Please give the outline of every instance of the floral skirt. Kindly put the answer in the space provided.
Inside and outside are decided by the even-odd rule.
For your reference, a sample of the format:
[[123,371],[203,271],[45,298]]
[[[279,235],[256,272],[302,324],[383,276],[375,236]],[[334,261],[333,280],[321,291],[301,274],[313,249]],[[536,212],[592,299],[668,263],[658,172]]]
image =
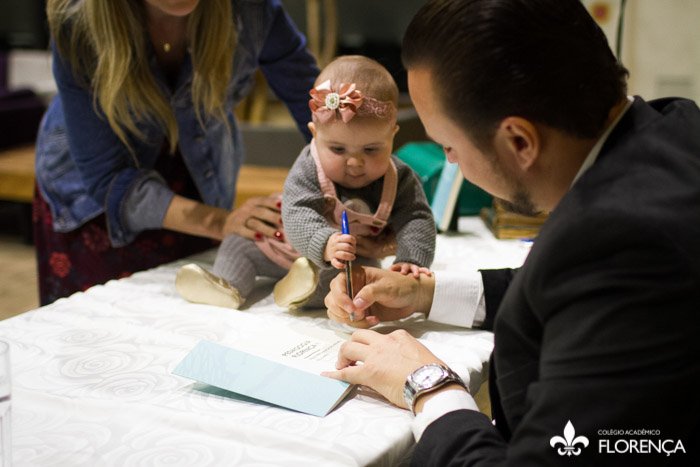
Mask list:
[[[137,271],[143,270],[215,247],[219,242],[210,239],[202,238],[163,229],[143,231],[128,245],[116,249],[110,245],[104,213],[72,231],[64,233],[54,232],[50,207],[43,198],[39,190],[35,189],[32,217],[38,269],[39,297],[42,306],[97,284],[101,284],[113,279],[126,277]],[[172,155],[162,150],[155,168],[163,177],[175,193],[196,200],[200,198],[179,153]]]

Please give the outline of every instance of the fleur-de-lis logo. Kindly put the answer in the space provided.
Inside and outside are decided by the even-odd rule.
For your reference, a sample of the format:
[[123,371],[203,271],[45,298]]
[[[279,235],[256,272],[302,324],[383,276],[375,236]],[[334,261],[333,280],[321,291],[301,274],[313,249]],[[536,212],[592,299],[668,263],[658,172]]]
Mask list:
[[[561,456],[565,455],[570,456],[572,455],[577,456],[581,453],[581,449],[587,447],[589,443],[588,438],[584,436],[575,436],[575,430],[570,420],[569,419],[564,429],[564,437],[559,436],[555,436],[550,439],[550,444],[552,448],[556,448],[557,444],[562,446],[557,449],[558,454]],[[581,445],[581,447],[577,447],[577,445]]]

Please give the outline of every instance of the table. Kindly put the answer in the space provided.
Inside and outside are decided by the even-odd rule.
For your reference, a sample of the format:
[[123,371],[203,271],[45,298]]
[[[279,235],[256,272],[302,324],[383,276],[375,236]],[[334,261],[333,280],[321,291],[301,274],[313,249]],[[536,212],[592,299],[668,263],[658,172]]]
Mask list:
[[[262,323],[315,326],[339,330],[339,324],[330,322],[323,311],[291,312],[277,308],[270,295],[272,284],[261,280],[250,308],[240,311],[187,303],[178,296],[174,287],[175,272],[185,261],[178,261],[100,286],[1,322],[0,338],[11,344],[13,381],[13,454],[15,466],[97,466],[160,465],[178,466],[251,465],[300,466],[399,465],[405,462],[414,443],[410,428],[411,414],[390,404],[368,388],[360,388],[325,418],[315,417],[245,399],[225,397],[216,391],[171,374],[172,369],[201,338],[219,342],[245,331],[245,324],[253,319]],[[476,217],[460,219],[460,234],[439,235],[434,270],[519,266],[528,252],[527,243],[496,240]],[[468,372],[472,391],[480,387],[492,345],[491,332],[462,329],[429,322],[418,313],[402,322],[383,325],[384,332],[400,325],[430,345],[439,345],[445,359]],[[215,253],[211,251],[193,258],[202,265],[211,265]]]

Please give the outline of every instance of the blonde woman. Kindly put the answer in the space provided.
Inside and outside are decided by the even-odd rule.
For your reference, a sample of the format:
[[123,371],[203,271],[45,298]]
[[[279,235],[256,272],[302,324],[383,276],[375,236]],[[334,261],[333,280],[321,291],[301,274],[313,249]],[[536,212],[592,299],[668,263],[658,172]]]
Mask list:
[[37,189],[34,206],[35,237],[42,305],[102,282],[212,247],[216,242],[231,232],[251,239],[280,236],[280,206],[277,198],[256,198],[231,211],[243,151],[233,109],[249,89],[257,66],[262,69],[272,89],[286,104],[308,141],[306,123],[310,118],[307,93],[319,72],[303,37],[286,15],[279,0],[252,1],[228,0],[48,0],[47,11],[52,38],[54,75],[59,89],[42,122],[37,143]]

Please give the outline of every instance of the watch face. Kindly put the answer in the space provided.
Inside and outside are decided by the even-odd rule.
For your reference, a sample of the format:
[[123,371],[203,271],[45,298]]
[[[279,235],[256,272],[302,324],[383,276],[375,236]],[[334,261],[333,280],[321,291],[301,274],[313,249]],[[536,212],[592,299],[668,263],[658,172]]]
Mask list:
[[442,379],[444,378],[445,372],[439,365],[427,365],[420,368],[413,374],[412,378],[416,386],[421,389],[429,388],[433,386]]

